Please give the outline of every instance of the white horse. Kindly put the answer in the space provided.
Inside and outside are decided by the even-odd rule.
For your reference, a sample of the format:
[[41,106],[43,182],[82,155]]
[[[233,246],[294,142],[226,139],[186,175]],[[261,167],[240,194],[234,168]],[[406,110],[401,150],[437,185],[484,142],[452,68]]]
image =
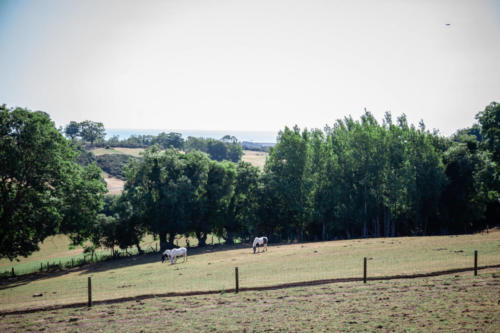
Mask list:
[[266,251],[267,251],[268,238],[266,237],[255,237],[254,241],[253,242],[253,252],[256,253],[256,248],[260,246],[263,246],[263,252]]
[[182,256],[184,257],[184,261],[182,262],[186,262],[187,260],[187,249],[183,247],[179,247],[181,248],[173,249],[170,252],[170,258],[171,264],[174,264],[176,261],[178,256]]
[[162,260],[162,264],[165,260],[170,260],[171,255],[171,251],[173,251],[168,249],[163,252],[161,260]]

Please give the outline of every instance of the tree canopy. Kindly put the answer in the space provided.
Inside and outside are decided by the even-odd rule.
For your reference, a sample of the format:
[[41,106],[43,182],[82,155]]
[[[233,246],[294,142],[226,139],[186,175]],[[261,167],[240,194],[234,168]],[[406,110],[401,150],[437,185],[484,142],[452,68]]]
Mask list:
[[34,112],[21,108],[9,109],[3,104],[0,109],[0,257],[13,259],[19,256],[27,256],[38,249],[38,244],[48,236],[62,231],[79,233],[76,226],[93,219],[101,208],[102,195],[106,191],[100,175],[100,170],[93,164],[83,169],[74,162],[76,155],[69,143],[55,127],[48,114],[41,112]]

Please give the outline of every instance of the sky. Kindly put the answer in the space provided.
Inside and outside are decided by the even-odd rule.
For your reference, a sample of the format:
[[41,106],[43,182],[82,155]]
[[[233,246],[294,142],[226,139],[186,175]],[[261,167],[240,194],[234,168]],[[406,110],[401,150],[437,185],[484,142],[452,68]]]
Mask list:
[[367,109],[380,121],[386,111],[392,111],[393,119],[404,112],[411,123],[416,124],[423,119],[428,129],[438,129],[443,136],[475,123],[474,116],[492,101],[500,101],[500,1],[483,0],[354,0],[350,1],[320,0],[241,0],[85,1],[12,1],[0,0],[0,103],[48,112],[58,126],[87,119],[103,123],[106,128],[228,130],[253,131],[277,131],[287,126],[322,128],[350,115],[356,119]]

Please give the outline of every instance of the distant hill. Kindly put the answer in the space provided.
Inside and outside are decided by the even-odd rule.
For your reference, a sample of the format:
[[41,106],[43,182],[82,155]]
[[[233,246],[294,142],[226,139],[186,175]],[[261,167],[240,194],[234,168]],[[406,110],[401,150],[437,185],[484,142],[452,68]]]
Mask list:
[[241,144],[243,149],[246,150],[261,151],[268,152],[270,147],[273,147],[277,144],[275,143],[263,143],[255,142],[243,141]]

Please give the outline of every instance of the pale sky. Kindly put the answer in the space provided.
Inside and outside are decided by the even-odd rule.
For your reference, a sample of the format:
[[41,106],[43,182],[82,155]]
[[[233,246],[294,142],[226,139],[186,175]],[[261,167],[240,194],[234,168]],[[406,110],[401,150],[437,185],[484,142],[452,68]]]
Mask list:
[[106,128],[251,130],[278,131],[286,125],[320,129],[349,114],[358,119],[366,106],[380,121],[385,111],[390,110],[395,118],[404,112],[415,125],[422,118],[429,129],[436,128],[445,136],[473,124],[475,114],[492,101],[500,101],[500,1],[461,0],[369,0],[363,1],[273,0],[221,1],[209,0],[189,1],[8,1],[0,0],[0,103],[48,112],[58,126],[86,119],[103,122]]

